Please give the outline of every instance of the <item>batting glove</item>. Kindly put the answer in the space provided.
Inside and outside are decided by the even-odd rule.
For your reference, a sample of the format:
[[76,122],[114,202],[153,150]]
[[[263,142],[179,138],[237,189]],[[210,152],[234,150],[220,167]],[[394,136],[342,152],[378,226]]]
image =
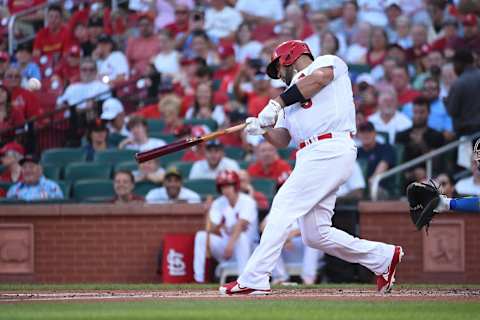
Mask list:
[[246,133],[250,135],[263,135],[266,131],[265,129],[261,128],[260,123],[258,118],[254,117],[250,117],[246,119],[246,123],[247,125],[245,129]]
[[278,113],[279,113],[282,108],[280,104],[274,100],[270,99],[268,103],[260,113],[258,116],[258,119],[261,127],[266,127],[273,126],[276,122]]

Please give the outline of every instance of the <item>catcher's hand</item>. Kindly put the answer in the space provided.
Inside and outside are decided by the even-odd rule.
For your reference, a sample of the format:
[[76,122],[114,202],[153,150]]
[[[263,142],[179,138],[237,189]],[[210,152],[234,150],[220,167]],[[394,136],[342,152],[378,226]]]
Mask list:
[[407,186],[407,196],[410,208],[410,214],[412,221],[418,230],[421,230],[424,226],[428,227],[434,215],[437,213],[436,209],[440,202],[440,193],[436,186],[424,183],[414,182]]

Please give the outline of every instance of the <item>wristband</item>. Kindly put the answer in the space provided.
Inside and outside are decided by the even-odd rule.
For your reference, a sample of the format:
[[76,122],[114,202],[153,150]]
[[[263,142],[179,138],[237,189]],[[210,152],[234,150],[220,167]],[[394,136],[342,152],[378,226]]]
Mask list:
[[286,107],[287,106],[294,104],[298,102],[300,103],[304,103],[308,101],[302,94],[298,88],[299,87],[295,84],[294,84],[284,92],[280,95],[280,97],[283,101]]

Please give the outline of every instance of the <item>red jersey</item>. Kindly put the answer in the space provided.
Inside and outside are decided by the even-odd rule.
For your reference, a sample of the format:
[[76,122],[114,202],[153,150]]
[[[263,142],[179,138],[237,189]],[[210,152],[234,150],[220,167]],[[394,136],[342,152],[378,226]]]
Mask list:
[[233,85],[234,80],[238,73],[240,69],[240,64],[235,64],[232,68],[228,69],[221,69],[217,70],[213,76],[213,80],[217,80],[220,81],[220,85],[218,89],[217,88],[217,92],[221,92],[228,95],[228,91],[232,84]]
[[9,11],[10,14],[13,15],[19,12],[23,11],[32,7],[46,2],[46,0],[8,0],[7,4]]
[[247,170],[251,177],[260,178],[265,178],[274,179],[278,184],[282,184],[286,179],[291,172],[291,167],[289,163],[282,159],[278,159],[271,165],[265,169],[259,161],[257,161],[249,166]]
[[75,66],[71,66],[66,62],[65,58],[62,58],[62,59],[56,67],[54,73],[60,77],[63,81],[65,85],[77,82],[81,81],[80,80],[80,67],[79,65]]
[[267,104],[271,97],[263,95],[260,95],[255,92],[250,92],[252,93],[247,93],[247,111],[249,116],[253,117],[257,117],[259,113],[260,113]]
[[402,106],[407,103],[411,102],[417,98],[421,93],[417,91],[410,88],[409,88],[400,93],[398,93],[398,102],[399,106]]
[[134,113],[134,114],[143,116],[144,118],[149,119],[159,119],[162,117],[160,112],[159,111],[158,103],[154,103],[141,108],[141,109]]
[[40,114],[41,114],[41,109],[39,104],[33,93],[20,87],[16,87],[11,91],[12,99],[12,107],[22,112],[23,112],[25,120],[29,119]]
[[164,28],[170,32],[173,38],[175,38],[178,34],[187,33],[189,32],[189,24],[187,23],[184,25],[179,25],[175,22],[172,23],[167,25]]
[[39,50],[42,55],[52,56],[58,54],[60,57],[68,42],[68,30],[66,26],[62,26],[58,32],[54,33],[47,27],[42,28],[36,35],[34,43],[34,50]]
[[195,150],[189,149],[184,154],[181,159],[181,161],[190,162],[194,162],[199,160],[203,160],[205,159],[205,155],[204,152],[201,152],[201,153]]
[[0,122],[0,131],[13,127],[19,126],[23,124],[25,121],[25,113],[23,107],[18,107],[20,108],[12,108],[10,112],[10,115],[4,121]]
[[4,170],[0,175],[0,181],[5,182],[15,182],[22,181],[23,179],[23,174],[21,173],[17,181],[13,181],[11,175],[10,171],[7,169],[8,170]]

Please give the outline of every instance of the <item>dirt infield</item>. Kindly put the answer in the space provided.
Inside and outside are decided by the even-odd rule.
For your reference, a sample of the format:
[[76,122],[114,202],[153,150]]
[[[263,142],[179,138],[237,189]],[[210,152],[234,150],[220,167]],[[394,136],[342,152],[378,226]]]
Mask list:
[[66,292],[33,292],[29,293],[9,292],[0,292],[0,303],[36,302],[98,301],[130,301],[153,300],[207,300],[230,299],[248,299],[285,300],[293,300],[302,299],[307,300],[346,301],[449,301],[480,302],[480,289],[458,288],[445,288],[413,289],[403,288],[395,289],[392,293],[385,295],[379,294],[373,289],[347,289],[343,288],[305,289],[286,288],[286,289],[275,289],[271,295],[259,297],[243,296],[219,296],[215,290],[196,289],[190,290],[154,290],[150,291],[130,290],[118,290]]

